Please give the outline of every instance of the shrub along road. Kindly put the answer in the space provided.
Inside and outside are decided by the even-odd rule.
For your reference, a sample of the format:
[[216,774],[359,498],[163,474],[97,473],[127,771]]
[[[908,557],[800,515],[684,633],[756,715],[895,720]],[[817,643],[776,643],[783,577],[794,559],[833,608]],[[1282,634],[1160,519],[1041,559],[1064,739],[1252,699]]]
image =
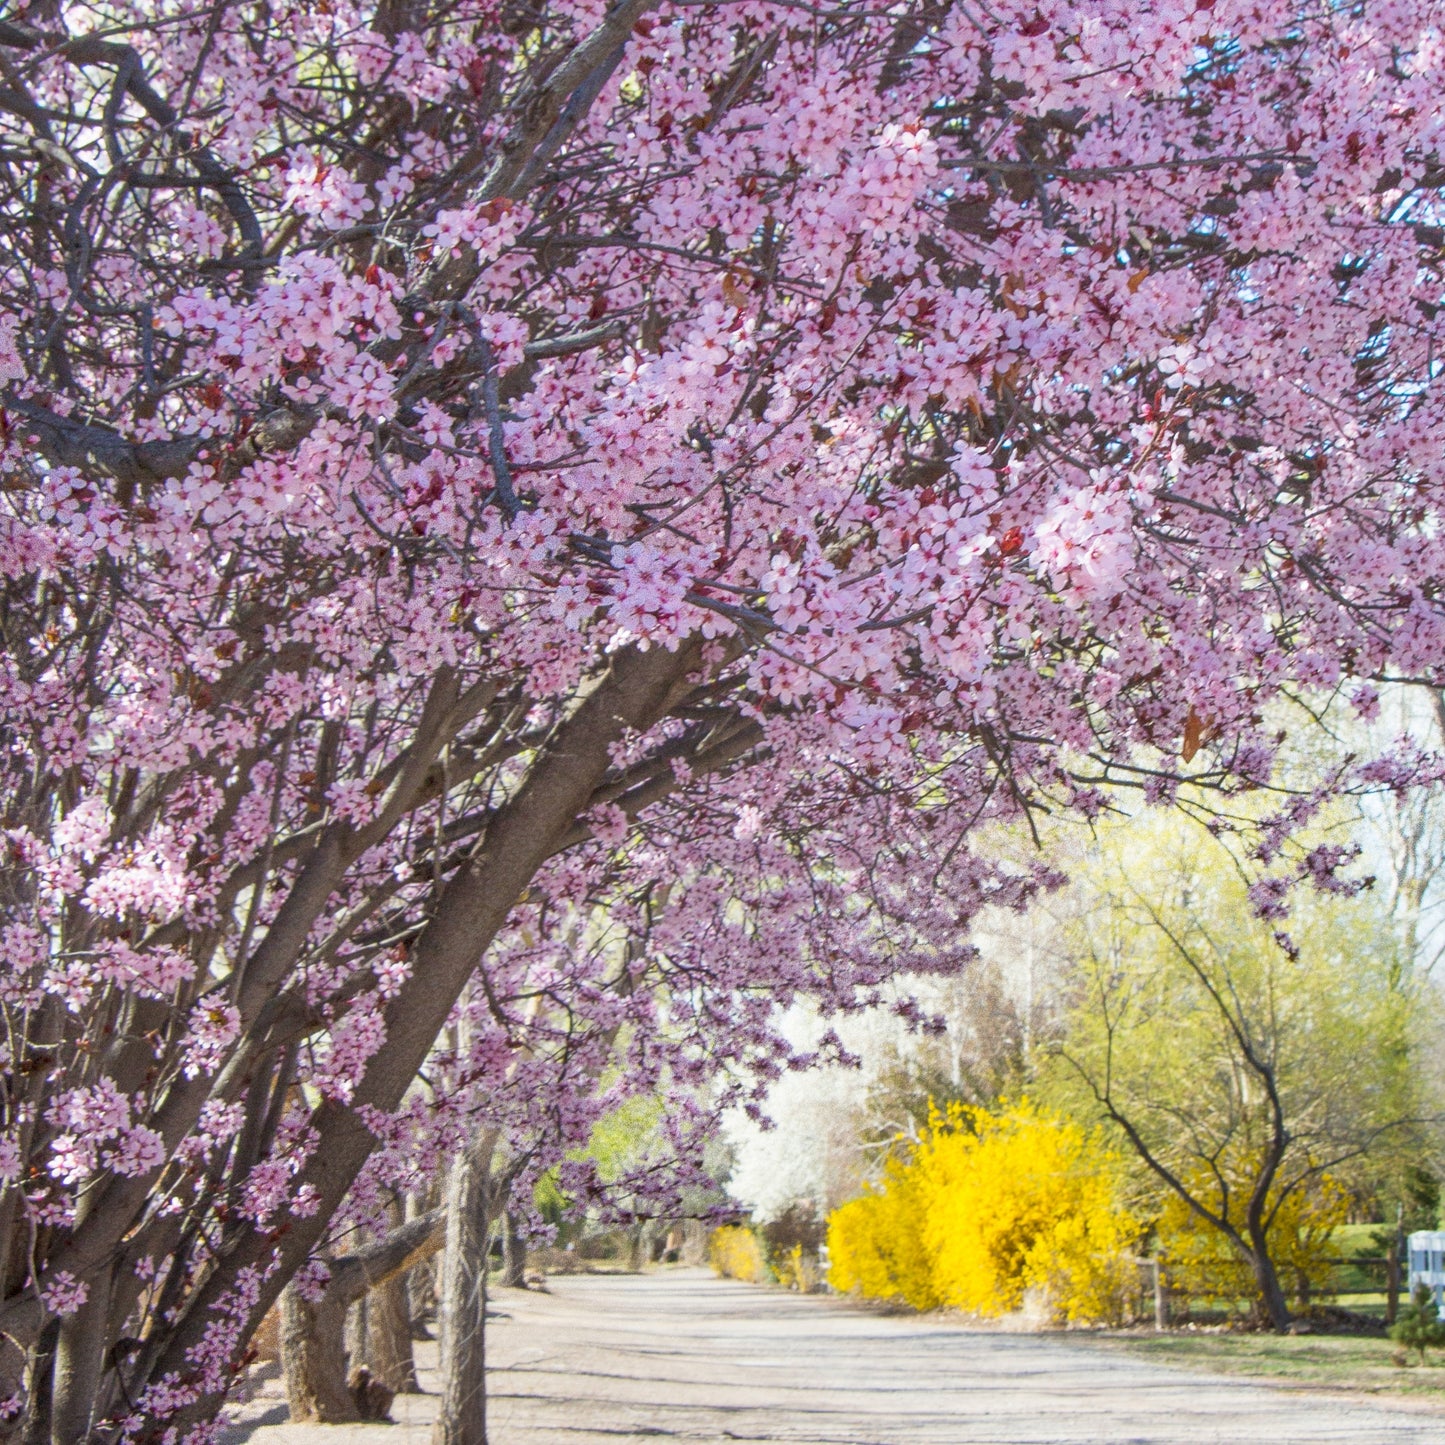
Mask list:
[[[1061,1336],[980,1331],[943,1318],[874,1315],[833,1299],[799,1296],[715,1279],[697,1270],[649,1276],[588,1276],[553,1279],[548,1294],[499,1290],[494,1308],[506,1315],[489,1326],[493,1445],[624,1445],[661,1440],[783,1442],[792,1445],[1239,1445],[1243,1442],[1294,1445],[1349,1441],[1353,1445],[1443,1445],[1445,1413],[1193,1373],[1069,1342]],[[227,1438],[236,1445],[427,1445],[435,1395],[398,1399],[395,1425],[328,1427],[286,1425],[274,1381],[268,1381]]]

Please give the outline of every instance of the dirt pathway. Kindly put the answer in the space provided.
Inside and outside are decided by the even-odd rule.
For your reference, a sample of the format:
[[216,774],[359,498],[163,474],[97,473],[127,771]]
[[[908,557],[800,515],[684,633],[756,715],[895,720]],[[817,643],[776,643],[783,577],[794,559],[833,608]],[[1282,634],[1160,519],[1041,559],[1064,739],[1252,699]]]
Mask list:
[[[506,1315],[491,1324],[493,1445],[642,1445],[654,1442],[785,1442],[789,1445],[1320,1445],[1445,1445],[1445,1416],[1169,1369],[1043,1336],[978,1331],[950,1321],[865,1314],[835,1300],[786,1294],[713,1279],[702,1272],[682,1271],[653,1276],[573,1276],[550,1281],[550,1293],[500,1291],[494,1307]],[[332,1427],[287,1426],[275,1379],[268,1379],[226,1438],[234,1445],[427,1445],[435,1396],[399,1398],[394,1426]]]

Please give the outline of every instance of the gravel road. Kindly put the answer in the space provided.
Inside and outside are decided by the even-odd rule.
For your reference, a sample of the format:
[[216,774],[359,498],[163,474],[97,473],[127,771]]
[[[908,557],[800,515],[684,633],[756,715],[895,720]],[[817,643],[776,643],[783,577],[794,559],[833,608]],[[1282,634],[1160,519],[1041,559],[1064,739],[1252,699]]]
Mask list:
[[[698,1270],[649,1276],[579,1276],[549,1280],[549,1293],[500,1291],[493,1307],[504,1316],[488,1325],[492,1374],[491,1445],[635,1445],[654,1442],[785,1442],[789,1445],[1127,1445],[1323,1445],[1445,1445],[1445,1413],[1189,1373],[1074,1344],[1059,1336],[980,1331],[950,1320],[872,1315],[833,1299],[799,1296],[718,1280]],[[398,1399],[395,1425],[289,1426],[273,1370],[227,1434],[226,1445],[427,1445],[435,1402],[432,1394]],[[421,1364],[430,1364],[435,1346],[422,1345]]]

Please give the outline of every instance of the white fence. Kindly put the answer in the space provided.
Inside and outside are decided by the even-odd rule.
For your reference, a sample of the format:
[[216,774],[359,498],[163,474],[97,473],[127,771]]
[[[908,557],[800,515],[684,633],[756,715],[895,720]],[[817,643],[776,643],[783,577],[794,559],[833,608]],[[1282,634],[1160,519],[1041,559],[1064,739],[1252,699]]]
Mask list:
[[1432,1290],[1438,1310],[1445,1301],[1445,1231],[1416,1231],[1408,1236],[1408,1292],[1412,1296],[1416,1286],[1423,1283]]

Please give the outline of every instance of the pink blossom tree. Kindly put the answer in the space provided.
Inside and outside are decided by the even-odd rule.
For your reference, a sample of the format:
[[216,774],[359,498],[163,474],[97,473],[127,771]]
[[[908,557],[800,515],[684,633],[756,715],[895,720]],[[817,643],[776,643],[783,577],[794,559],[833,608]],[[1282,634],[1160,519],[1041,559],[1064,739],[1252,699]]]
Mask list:
[[[1309,0],[1009,0],[801,6],[774,0],[295,0],[21,0],[0,23],[0,610],[4,842],[0,1254],[5,1419],[32,1440],[202,1438],[262,1312],[382,1187],[477,1125],[563,1148],[605,1103],[588,1050],[621,1048],[626,1087],[692,1090],[717,1068],[782,1066],[773,1010],[800,995],[851,1008],[894,972],[959,967],[969,916],[985,902],[1024,902],[1038,882],[970,851],[980,821],[1051,807],[1096,812],[1123,785],[1166,803],[1185,776],[1227,789],[1268,783],[1274,746],[1261,710],[1284,687],[1343,692],[1366,715],[1383,677],[1442,683],[1442,29],[1427,0],[1329,6]],[[470,985],[468,1053],[430,1094],[415,1081]],[[626,948],[595,947],[577,925],[603,907]],[[1359,776],[1397,785],[1409,767],[1390,759]]]

